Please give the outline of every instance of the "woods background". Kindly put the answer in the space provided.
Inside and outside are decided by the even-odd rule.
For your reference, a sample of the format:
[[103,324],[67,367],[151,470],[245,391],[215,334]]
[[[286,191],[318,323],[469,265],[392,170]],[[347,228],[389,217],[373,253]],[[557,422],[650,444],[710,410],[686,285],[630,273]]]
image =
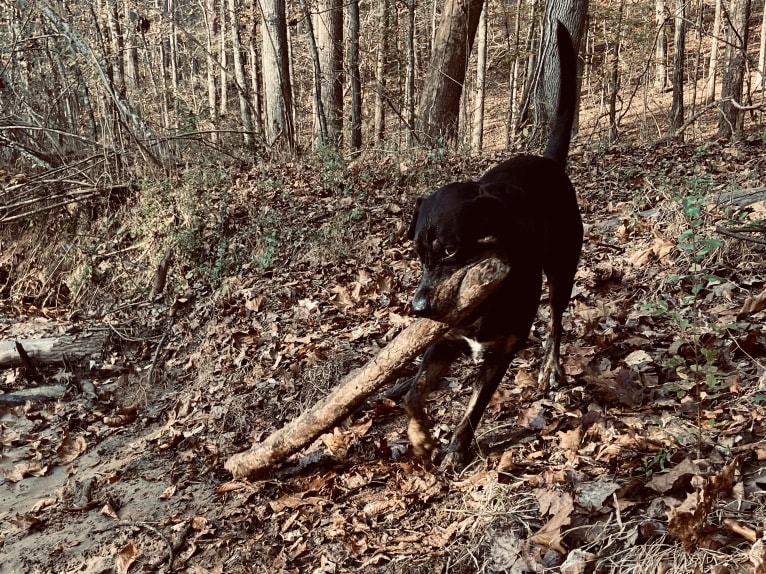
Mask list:
[[[545,7],[541,0],[354,1],[201,0],[197,2],[113,0],[59,2],[40,0],[4,3],[0,39],[0,161],[7,166],[59,167],[77,162],[80,173],[93,168],[121,181],[125,169],[150,164],[170,171],[185,163],[250,159],[329,146],[348,152],[365,149],[404,154],[418,147],[507,150],[533,146],[540,116],[530,112],[530,102],[541,102],[538,87]],[[561,9],[575,12],[570,20],[581,26],[581,141],[605,145],[619,141],[646,142],[672,136],[698,140],[714,135],[726,137],[762,120],[764,49],[763,2],[747,0],[643,1],[554,2]],[[431,57],[440,51],[456,51],[457,73]],[[452,112],[428,107],[451,98],[457,102]],[[447,22],[454,37],[439,36],[439,25]],[[442,87],[433,85],[442,77],[455,80]]]

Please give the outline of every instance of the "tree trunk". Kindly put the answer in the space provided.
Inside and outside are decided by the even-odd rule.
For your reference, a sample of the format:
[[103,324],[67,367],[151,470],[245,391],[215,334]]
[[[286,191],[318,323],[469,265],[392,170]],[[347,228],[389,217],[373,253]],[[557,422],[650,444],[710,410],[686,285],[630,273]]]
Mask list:
[[742,99],[748,35],[748,21],[750,13],[750,0],[731,0],[729,8],[729,18],[726,36],[727,40],[721,90],[721,105],[718,126],[718,138],[729,138],[741,132],[744,115],[738,107]]
[[209,123],[211,131],[210,138],[212,142],[218,142],[218,114],[216,84],[215,78],[218,67],[215,55],[215,45],[214,40],[216,32],[216,0],[202,0],[201,3],[202,12],[206,27],[206,57],[207,79],[207,103],[209,118]]
[[173,110],[177,112],[178,106],[179,82],[179,61],[178,38],[176,24],[176,0],[168,0],[168,5],[169,35],[168,34],[169,53],[171,85],[173,90]]
[[[263,123],[263,113],[262,94],[259,86],[262,84],[261,60],[257,40],[259,35],[258,30],[259,19],[253,16],[251,32],[249,38],[248,46],[250,67],[250,78],[251,82],[250,91],[250,99],[253,105],[253,121],[255,132],[258,137],[262,139],[264,134]],[[252,9],[256,10],[258,0],[254,0],[255,5]]]
[[760,33],[760,37],[759,52],[757,70],[755,71],[756,77],[754,88],[764,88],[764,74],[766,74],[765,65],[766,67],[766,6],[764,6],[762,10],[762,19]]
[[482,150],[484,121],[487,56],[487,16],[488,6],[484,5],[480,18],[478,29],[477,50],[477,70],[475,90],[473,112],[471,138],[471,149],[473,153],[480,154]]
[[108,0],[108,26],[111,44],[112,57],[114,63],[113,74],[114,87],[121,96],[125,98],[126,90],[124,61],[123,57],[124,47],[124,41],[121,27],[119,21],[119,6],[116,0]]
[[32,363],[47,364],[54,364],[63,363],[68,360],[75,361],[101,355],[107,336],[107,331],[103,330],[77,335],[63,335],[58,337],[12,341],[0,341],[0,368],[19,367],[24,365],[24,360],[18,350],[19,344]]
[[362,91],[359,60],[359,0],[350,0],[348,7],[348,62],[351,93],[350,128],[350,149],[355,152],[361,148],[362,144]]
[[513,44],[511,47],[511,62],[509,68],[508,100],[505,127],[505,150],[509,152],[513,136],[513,127],[516,121],[518,114],[518,89],[520,77],[521,47],[521,17],[523,5],[523,0],[517,0],[513,31]]
[[685,65],[686,7],[685,0],[677,0],[674,12],[674,48],[673,67],[672,90],[672,102],[670,112],[668,133],[672,138],[676,135],[683,124],[684,116],[684,69]]
[[318,11],[313,16],[320,77],[322,108],[324,112],[326,124],[326,132],[321,139],[323,144],[339,147],[342,141],[343,117],[343,0],[318,0]]
[[665,0],[655,0],[655,16],[657,27],[657,35],[655,49],[655,89],[661,92],[666,88],[668,76],[667,71],[667,47],[668,43],[666,29],[667,20],[668,18]]
[[405,105],[407,128],[406,144],[408,149],[412,149],[415,143],[415,68],[416,64],[415,57],[415,31],[416,27],[415,20],[415,0],[407,0],[407,25],[406,46],[407,58],[405,88]]
[[620,0],[619,4],[618,13],[617,32],[613,44],[613,48],[611,54],[609,88],[609,108],[610,130],[610,142],[616,142],[618,135],[617,106],[617,100],[620,84],[619,63],[623,31],[624,2]]
[[[575,52],[579,54],[580,42],[585,26],[589,0],[563,0],[559,2],[549,2],[546,6],[543,29],[539,53],[540,54],[535,85],[530,96],[526,98],[526,108],[532,107],[534,111],[534,121],[527,144],[531,147],[538,147],[544,142],[549,132],[558,99],[560,81],[555,29],[557,20],[561,21],[569,30]],[[576,100],[579,101],[579,93]]]
[[246,149],[252,150],[254,141],[253,136],[253,127],[250,104],[247,97],[247,82],[242,55],[241,37],[237,12],[237,0],[228,0],[228,7],[234,68],[240,112],[240,118],[243,131],[243,141]]
[[265,132],[267,145],[279,145],[292,150],[295,146],[295,139],[293,119],[292,86],[291,88],[285,9],[283,0],[261,0],[263,23],[262,46],[265,116]]
[[378,27],[379,39],[377,44],[376,79],[376,84],[374,114],[374,138],[376,143],[382,142],[385,135],[385,101],[386,79],[386,64],[388,56],[388,35],[390,32],[388,28],[389,0],[378,0],[378,6],[379,14],[378,21],[379,29]]
[[436,31],[431,57],[425,77],[418,112],[418,126],[421,133],[428,141],[429,145],[443,145],[448,142],[456,143],[460,103],[468,63],[483,5],[483,0],[447,0]]
[[219,9],[219,20],[220,42],[219,60],[220,84],[220,116],[225,117],[228,112],[228,72],[227,68],[228,64],[226,46],[227,48],[226,35],[226,4],[227,0],[220,0]]
[[124,17],[126,24],[124,28],[125,44],[125,77],[127,85],[132,89],[136,89],[140,87],[140,82],[138,74],[138,53],[136,33],[137,19],[135,11],[133,11],[130,4],[130,0],[124,0],[123,7]]
[[705,103],[708,104],[712,103],[715,99],[717,70],[718,62],[718,51],[719,41],[718,36],[721,29],[722,5],[723,0],[715,0],[715,10],[713,26],[711,32],[711,46],[708,77],[706,86]]

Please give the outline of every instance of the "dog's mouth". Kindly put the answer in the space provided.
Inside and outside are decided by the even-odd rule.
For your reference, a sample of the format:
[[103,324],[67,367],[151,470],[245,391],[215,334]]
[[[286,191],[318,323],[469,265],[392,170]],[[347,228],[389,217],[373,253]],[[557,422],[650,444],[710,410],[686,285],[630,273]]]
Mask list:
[[475,282],[484,270],[501,266],[507,269],[510,267],[508,263],[495,255],[490,255],[460,266],[450,270],[431,270],[424,268],[422,277],[413,297],[411,305],[412,314],[418,317],[436,320],[441,320],[455,307],[463,304],[459,300],[463,292],[462,286],[466,283]]

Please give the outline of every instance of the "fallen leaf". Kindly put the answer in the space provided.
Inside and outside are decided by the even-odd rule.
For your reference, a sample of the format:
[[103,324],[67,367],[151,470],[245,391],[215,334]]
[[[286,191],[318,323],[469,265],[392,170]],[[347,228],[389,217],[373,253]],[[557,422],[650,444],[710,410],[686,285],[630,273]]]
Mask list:
[[615,492],[621,487],[616,483],[605,480],[598,480],[594,482],[582,483],[576,488],[576,501],[578,505],[590,511],[597,511],[603,508],[605,501]]
[[590,571],[588,567],[595,560],[596,555],[577,548],[571,551],[567,556],[559,571],[562,574],[584,574]]
[[691,476],[698,475],[701,471],[698,465],[687,458],[683,460],[678,464],[665,473],[659,474],[655,474],[646,485],[659,493],[664,494],[676,487],[682,487],[681,480],[690,480]]
[[87,448],[87,444],[83,435],[79,434],[73,437],[66,431],[64,437],[56,452],[56,453],[60,463],[63,465],[69,464],[82,454]]
[[166,500],[172,497],[175,493],[177,489],[176,485],[171,485],[165,489],[159,496],[160,501],[161,500]]
[[739,312],[739,316],[745,316],[766,309],[766,289],[757,295],[746,298]]
[[138,549],[134,542],[131,541],[119,551],[116,557],[115,566],[116,574],[126,574],[138,555]]
[[561,528],[570,523],[572,513],[574,508],[572,496],[568,493],[544,489],[536,489],[535,494],[542,514],[552,516],[546,524],[530,537],[532,541],[562,554],[567,554],[561,543]]
[[752,545],[748,553],[748,558],[754,569],[753,574],[766,574],[766,545],[763,538],[760,538]]
[[48,469],[48,465],[42,465],[38,462],[30,462],[28,463],[20,463],[14,466],[13,470],[3,472],[4,477],[10,482],[18,482],[26,477],[37,477],[44,476]]

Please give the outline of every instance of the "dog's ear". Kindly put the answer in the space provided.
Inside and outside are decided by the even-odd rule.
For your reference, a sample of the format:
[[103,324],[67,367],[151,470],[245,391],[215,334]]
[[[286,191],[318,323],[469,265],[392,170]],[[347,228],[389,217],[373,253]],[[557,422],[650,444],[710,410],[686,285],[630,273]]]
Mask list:
[[414,240],[416,227],[421,205],[423,201],[423,197],[419,197],[416,202],[414,211],[407,234],[407,238],[410,240]]

